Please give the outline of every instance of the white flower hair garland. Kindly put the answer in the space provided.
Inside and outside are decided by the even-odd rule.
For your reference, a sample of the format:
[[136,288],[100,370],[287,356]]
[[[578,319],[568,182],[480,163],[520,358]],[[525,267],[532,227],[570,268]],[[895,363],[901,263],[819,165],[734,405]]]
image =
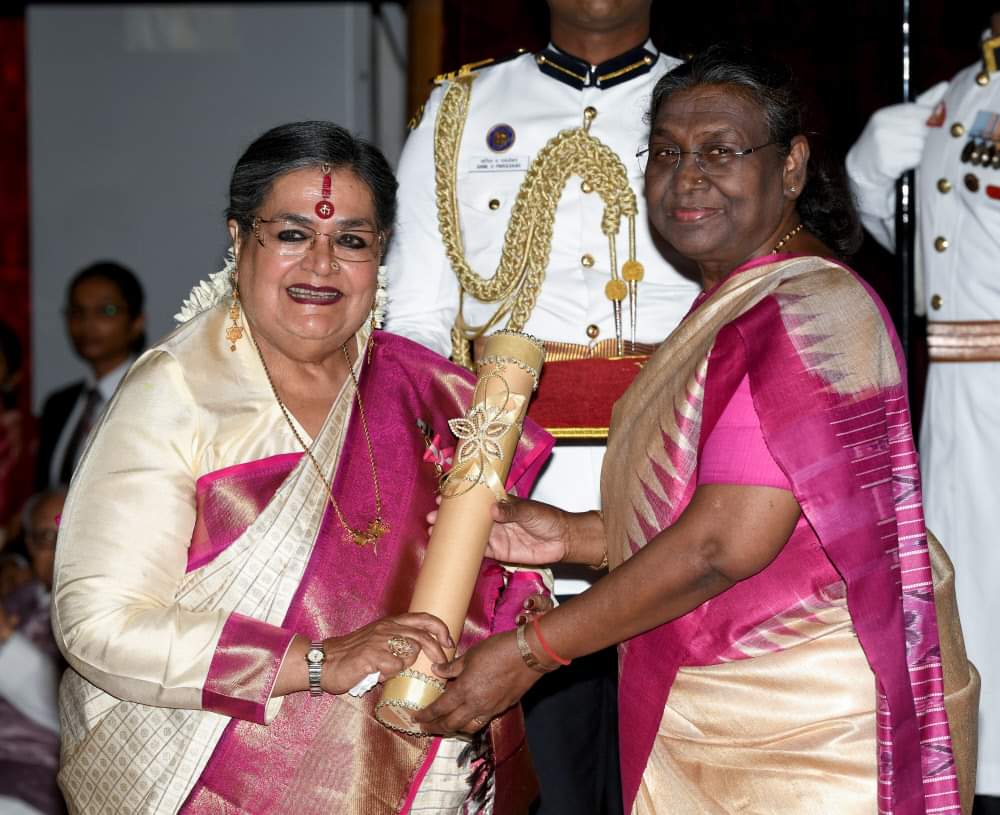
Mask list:
[[232,292],[232,276],[236,269],[236,258],[234,248],[230,247],[226,255],[226,262],[224,268],[218,272],[210,275],[207,280],[200,281],[191,291],[183,303],[179,312],[173,316],[177,323],[184,323],[230,297]]

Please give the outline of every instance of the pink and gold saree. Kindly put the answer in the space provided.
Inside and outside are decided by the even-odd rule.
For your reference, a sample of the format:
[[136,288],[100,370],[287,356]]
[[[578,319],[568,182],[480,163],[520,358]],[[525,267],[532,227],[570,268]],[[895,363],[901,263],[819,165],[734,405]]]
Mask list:
[[864,283],[845,267],[816,257],[769,256],[744,265],[699,299],[687,318],[650,360],[615,409],[602,483],[610,562],[619,565],[680,516],[697,486],[699,451],[743,377],[747,375],[765,443],[802,508],[802,519],[782,553],[765,569],[682,617],[621,644],[620,725],[624,800],[629,811],[700,812],[871,812],[902,814],[960,812],[958,785],[944,691],[930,564],[901,352],[884,309]]

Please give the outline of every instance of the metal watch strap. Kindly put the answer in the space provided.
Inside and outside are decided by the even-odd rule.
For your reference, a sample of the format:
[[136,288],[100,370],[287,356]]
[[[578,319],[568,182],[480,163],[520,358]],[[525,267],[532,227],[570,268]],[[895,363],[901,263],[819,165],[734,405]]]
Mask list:
[[[315,697],[321,696],[323,692],[321,684],[322,668],[326,658],[324,643],[320,641],[318,642],[311,642],[306,658],[310,696]],[[308,654],[316,650],[320,651],[323,655],[323,659],[319,661],[313,661],[309,658]]]
[[552,669],[543,666],[535,656],[530,647],[527,641],[525,633],[525,624],[517,626],[516,633],[516,640],[518,649],[524,663],[530,668],[540,673],[548,673]]

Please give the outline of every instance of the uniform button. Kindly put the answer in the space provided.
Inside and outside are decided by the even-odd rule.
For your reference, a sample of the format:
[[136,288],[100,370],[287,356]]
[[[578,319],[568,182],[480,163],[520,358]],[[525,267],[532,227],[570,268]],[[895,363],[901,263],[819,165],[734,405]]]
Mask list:
[[936,311],[940,309],[943,303],[943,299],[941,295],[935,294],[931,296],[930,302],[931,308]]
[[596,117],[598,113],[597,109],[592,106],[587,106],[584,110],[584,114],[587,118],[592,119]]
[[581,184],[581,190],[585,193],[589,193],[593,192],[593,185],[589,181],[585,180]]
[[990,78],[988,74],[984,71],[977,74],[976,79],[977,84],[981,86],[985,86],[989,84]]
[[587,337],[591,339],[595,339],[599,336],[600,332],[599,327],[595,324],[591,324],[587,326],[586,331]]
[[952,184],[949,180],[945,178],[941,178],[937,183],[937,189],[942,193],[946,193],[950,192],[952,188]]
[[581,258],[581,265],[585,268],[590,268],[594,266],[594,259],[592,255],[588,254],[584,254]]
[[956,122],[951,126],[950,131],[951,135],[957,138],[962,136],[965,132],[964,126],[960,123]]
[[493,198],[488,202],[488,206],[490,210],[495,210],[499,209],[500,205],[499,199]]
[[946,251],[949,245],[949,241],[943,236],[938,236],[934,242],[934,247],[938,252],[942,252]]

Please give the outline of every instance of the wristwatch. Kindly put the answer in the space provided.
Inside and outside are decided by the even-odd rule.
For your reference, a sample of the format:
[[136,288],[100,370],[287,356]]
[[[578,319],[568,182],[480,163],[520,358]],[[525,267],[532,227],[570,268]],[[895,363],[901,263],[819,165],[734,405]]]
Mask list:
[[311,644],[305,656],[305,660],[307,664],[309,688],[310,695],[314,697],[322,696],[321,678],[322,666],[326,660],[326,656],[323,641],[309,643]]

